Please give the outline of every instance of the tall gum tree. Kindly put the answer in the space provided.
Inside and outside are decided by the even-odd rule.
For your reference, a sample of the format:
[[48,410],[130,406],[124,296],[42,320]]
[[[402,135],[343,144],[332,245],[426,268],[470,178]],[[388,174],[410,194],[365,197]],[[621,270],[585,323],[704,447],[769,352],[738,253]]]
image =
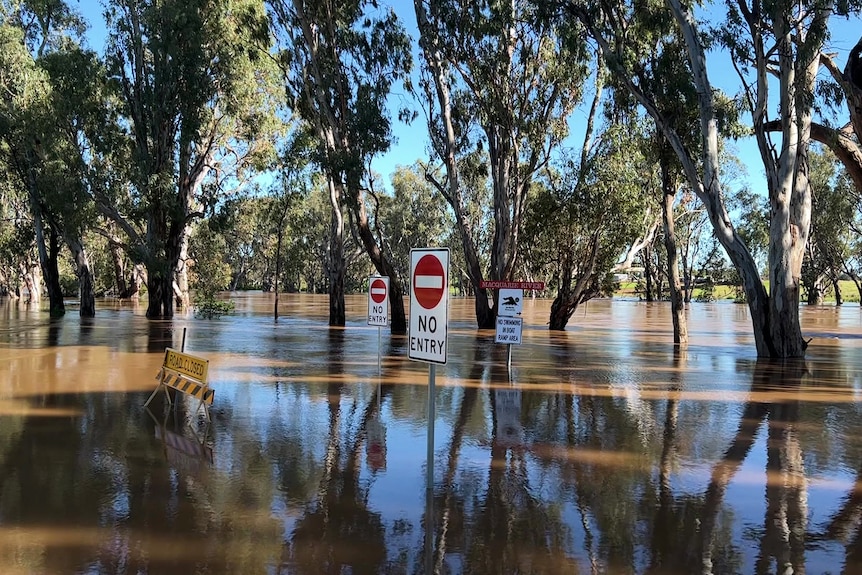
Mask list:
[[346,267],[344,252],[345,206],[365,250],[378,273],[390,277],[391,331],[396,334],[406,333],[407,325],[400,279],[383,246],[383,238],[376,234],[368,210],[368,195],[371,191],[369,164],[373,157],[388,150],[392,142],[391,123],[387,101],[396,83],[402,81],[409,83],[411,60],[408,37],[393,10],[378,7],[376,0],[269,0],[274,28],[281,41],[281,59],[287,94],[295,113],[305,121],[316,139],[317,153],[314,160],[326,175],[332,209],[329,260],[330,325],[345,325],[344,286]]
[[[66,313],[60,284],[59,261],[63,239],[72,250],[83,290],[80,311],[82,316],[94,315],[91,293],[86,291],[89,266],[78,228],[69,220],[76,220],[76,203],[63,193],[76,185],[67,172],[64,149],[70,142],[63,132],[56,104],[58,93],[45,66],[46,59],[74,51],[83,29],[80,17],[61,0],[41,2],[13,2],[0,4],[0,40],[2,55],[0,82],[3,95],[0,99],[0,148],[7,164],[18,177],[21,186],[27,193],[40,266],[47,290],[50,315],[56,317]],[[31,302],[40,301],[41,282],[27,279]]]
[[149,318],[172,317],[174,312],[174,283],[192,220],[204,215],[199,202],[203,183],[211,175],[220,181],[218,172],[226,167],[218,158],[227,156],[250,161],[255,154],[255,147],[234,148],[230,143],[255,141],[264,127],[267,107],[259,102],[266,94],[266,77],[251,64],[257,60],[265,64],[257,46],[267,33],[263,3],[255,0],[149,0],[141,2],[124,0],[110,5],[106,11],[110,32],[107,50],[107,66],[117,84],[129,131],[128,138],[132,153],[130,171],[134,212],[141,215],[141,226],[125,216],[106,197],[98,206],[125,231],[135,260],[145,263],[149,298],[147,312]]
[[[799,305],[802,264],[810,233],[812,202],[810,180],[809,149],[812,133],[816,78],[821,61],[821,54],[828,36],[828,23],[833,14],[845,14],[860,7],[858,2],[846,3],[820,0],[815,2],[738,2],[729,4],[728,19],[722,39],[729,48],[742,83],[748,106],[752,114],[753,129],[765,170],[771,210],[768,259],[770,290],[766,318],[768,355],[780,357],[803,357],[807,344],[802,337],[799,321]],[[771,89],[770,76],[777,77],[779,130],[771,133],[769,113]],[[746,286],[754,280],[742,275]]]
[[474,237],[476,232],[469,226],[463,181],[459,172],[459,160],[476,149],[486,148],[492,191],[493,234],[487,276],[492,280],[511,280],[518,266],[520,237],[529,202],[529,194],[535,175],[547,166],[552,154],[567,134],[567,121],[581,94],[587,58],[576,26],[527,1],[414,0],[424,64],[428,122],[433,152],[445,166],[445,179],[431,179],[453,208],[461,235],[468,275],[476,295],[477,325],[481,328],[493,328],[496,312],[480,282],[485,278]]
[[[674,150],[690,184],[704,204],[717,237],[742,278],[751,317],[757,354],[761,357],[786,358],[804,356],[807,343],[802,336],[799,320],[799,283],[802,259],[809,231],[811,200],[808,184],[808,149],[813,101],[813,84],[832,3],[778,2],[750,7],[740,1],[741,11],[747,14],[757,83],[747,86],[754,127],[767,175],[767,183],[771,206],[769,262],[769,292],[761,279],[754,259],[731,221],[722,197],[721,168],[719,157],[719,121],[714,92],[708,73],[703,34],[690,9],[679,0],[667,0],[668,16],[675,21],[684,40],[691,79],[696,89],[701,135],[700,151],[689,146],[631,72],[630,62],[638,56],[627,41],[623,27],[637,16],[632,5],[620,3],[598,9],[571,1],[568,8],[587,25],[593,38],[603,45],[615,72],[639,103],[652,116]],[[765,128],[770,72],[779,78],[778,105],[782,127],[781,140],[773,149]]]

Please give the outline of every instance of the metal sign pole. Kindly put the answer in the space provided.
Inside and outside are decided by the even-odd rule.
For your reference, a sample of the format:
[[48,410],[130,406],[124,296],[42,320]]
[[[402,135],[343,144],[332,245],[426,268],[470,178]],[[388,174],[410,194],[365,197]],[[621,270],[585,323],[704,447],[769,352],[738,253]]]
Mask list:
[[512,357],[512,344],[507,344],[507,369],[509,373],[510,379],[511,379]]
[[436,364],[431,363],[429,370],[428,404],[427,435],[427,452],[426,475],[426,490],[433,490],[434,445],[435,409],[435,386]]
[[381,365],[381,328],[382,327],[378,326],[378,362],[378,375],[380,378],[380,376],[382,372]]

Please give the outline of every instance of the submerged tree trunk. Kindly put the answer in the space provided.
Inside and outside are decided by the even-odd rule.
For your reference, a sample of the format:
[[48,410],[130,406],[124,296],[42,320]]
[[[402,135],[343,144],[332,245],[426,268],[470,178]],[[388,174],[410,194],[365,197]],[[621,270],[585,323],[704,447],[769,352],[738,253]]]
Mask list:
[[[20,274],[28,293],[27,303],[37,303],[41,301],[41,281],[37,273],[40,268],[36,265],[28,265],[23,262],[20,265]],[[21,298],[20,291],[16,289],[16,295]]]
[[188,270],[188,251],[191,232],[191,228],[188,224],[184,226],[180,241],[180,248],[176,273],[175,271],[174,290],[176,298],[175,304],[178,309],[188,309],[190,305]]
[[49,229],[48,240],[49,240],[48,251],[48,259],[46,263],[43,267],[43,274],[49,299],[49,312],[51,317],[62,317],[65,313],[65,305],[63,299],[63,294],[60,282],[59,263],[59,257],[61,245],[59,235],[55,228],[52,225]]
[[664,232],[664,241],[667,254],[667,273],[672,311],[673,333],[674,343],[678,345],[686,345],[688,341],[687,325],[684,309],[684,294],[681,286],[678,261],[678,252],[675,232],[674,217],[674,205],[676,194],[676,187],[670,172],[669,159],[663,154],[661,161],[661,170],[663,194],[662,213]]
[[558,294],[551,306],[549,325],[549,330],[564,330],[569,320],[579,305],[594,295],[589,293],[590,287],[597,263],[599,248],[599,236],[597,231],[590,240],[590,258],[586,269],[582,270],[578,280],[573,287],[572,267],[566,260],[571,256],[565,253],[562,257],[564,274],[561,280]]
[[79,287],[80,308],[79,313],[80,317],[95,317],[95,296],[92,269],[87,252],[79,239],[67,237],[66,241],[69,248],[72,253],[75,264]]
[[[28,153],[27,161],[28,191],[35,233],[40,265],[45,283],[49,300],[49,313],[51,317],[62,317],[65,313],[65,308],[62,291],[59,281],[59,269],[58,265],[59,251],[59,243],[58,232],[50,222],[46,222],[43,207],[37,191],[36,176]],[[31,293],[31,301],[40,301],[39,283],[35,281]]]
[[359,190],[352,192],[359,200],[353,209],[357,224],[359,235],[365,249],[378,273],[391,279],[389,283],[389,301],[391,309],[391,321],[390,328],[392,334],[402,335],[407,333],[407,321],[405,313],[404,301],[400,279],[396,270],[379,246],[370,225],[364,199],[364,194]]
[[277,234],[277,242],[275,262],[275,275],[273,284],[274,300],[273,313],[274,321],[278,322],[279,312],[279,280],[281,272],[281,255],[284,232],[283,227],[283,217],[279,223]]
[[642,254],[643,264],[644,262],[645,288],[645,300],[648,302],[654,302],[654,296],[652,256],[653,249],[651,245],[647,245]]
[[341,207],[341,200],[342,196],[341,185],[329,178],[328,183],[330,194],[331,216],[329,246],[327,268],[329,288],[329,326],[344,326],[346,322],[346,312],[344,295],[344,282],[346,270],[346,263],[344,253],[344,222]]
[[152,319],[161,318],[168,319],[174,316],[174,278],[179,259],[182,236],[186,224],[185,217],[170,216],[165,208],[155,211],[150,217],[150,227],[148,231],[148,260],[146,264],[147,272],[148,305],[146,317]]
[[118,298],[125,298],[129,297],[127,284],[125,276],[125,263],[120,248],[119,241],[109,240],[109,248],[113,265],[115,280],[115,292]]
[[833,269],[832,274],[832,281],[833,289],[835,296],[836,306],[843,306],[843,299],[840,284],[838,277],[837,271]]

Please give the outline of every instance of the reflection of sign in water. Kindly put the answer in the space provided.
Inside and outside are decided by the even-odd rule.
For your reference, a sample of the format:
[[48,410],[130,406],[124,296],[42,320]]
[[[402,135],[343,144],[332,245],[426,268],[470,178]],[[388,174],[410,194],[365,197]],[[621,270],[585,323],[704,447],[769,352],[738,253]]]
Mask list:
[[521,403],[521,389],[495,389],[495,413],[497,422],[496,439],[499,444],[509,447],[523,444],[523,429],[520,421]]
[[369,468],[374,471],[385,471],[386,467],[386,430],[382,423],[376,417],[370,418],[366,426],[366,447],[367,463]]
[[496,326],[495,343],[499,343],[520,345],[522,337],[522,318],[516,317],[506,317],[498,316],[496,319]]
[[201,471],[204,463],[213,464],[213,452],[211,448],[197,440],[189,438],[166,429],[160,426],[155,426],[155,437],[164,443],[166,456],[169,463],[178,470],[193,473]]

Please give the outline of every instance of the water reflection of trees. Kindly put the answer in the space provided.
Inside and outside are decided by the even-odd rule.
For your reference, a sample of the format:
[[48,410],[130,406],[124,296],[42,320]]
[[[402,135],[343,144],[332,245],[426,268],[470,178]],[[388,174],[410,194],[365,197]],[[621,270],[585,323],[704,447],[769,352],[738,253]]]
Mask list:
[[[433,493],[433,543],[430,547],[432,572],[584,572],[669,574],[804,572],[806,553],[837,541],[846,546],[844,573],[858,572],[862,553],[862,424],[858,404],[847,400],[848,367],[829,365],[829,350],[818,350],[818,361],[801,366],[738,362],[735,377],[752,381],[735,387],[749,393],[736,413],[733,401],[688,400],[686,355],[651,364],[650,381],[664,396],[625,397],[588,367],[554,389],[527,381],[507,382],[503,347],[481,339],[464,357],[457,378],[471,385],[441,388],[436,483]],[[59,394],[32,398],[34,405],[75,410],[79,417],[7,417],[0,420],[0,512],[5,524],[80,536],[75,545],[47,545],[30,559],[33,572],[83,571],[160,573],[215,572],[265,572],[283,560],[283,572],[403,573],[425,570],[415,535],[398,536],[399,530],[422,529],[375,503],[373,473],[364,473],[361,458],[367,427],[382,405],[389,409],[388,426],[420,427],[425,386],[400,384],[401,360],[385,361],[380,392],[371,386],[371,361],[348,363],[345,339],[335,334],[315,361],[314,370],[279,360],[267,368],[266,377],[291,383],[265,392],[276,405],[246,405],[244,397],[216,402],[213,439],[218,447],[216,468],[189,475],[167,462],[140,407],[147,394]],[[840,468],[859,470],[856,485],[823,524],[811,525],[807,479]],[[765,511],[753,519],[732,497],[732,485],[754,454],[762,458],[769,481],[757,489]],[[516,442],[504,442],[498,396],[519,393]],[[142,331],[160,349],[179,333]],[[692,465],[708,461],[706,475],[693,478]],[[832,400],[810,401],[816,393],[836,393]],[[584,358],[557,357],[555,361],[571,365]],[[404,355],[391,346],[385,356]],[[419,500],[425,486],[412,486]],[[275,358],[281,345],[266,350]],[[350,369],[365,369],[358,378]]]
[[[345,569],[358,574],[382,574],[387,558],[384,521],[380,513],[370,510],[368,504],[368,490],[359,483],[361,454],[369,421],[376,415],[383,400],[392,390],[392,384],[379,385],[364,406],[355,426],[350,426],[351,420],[344,416],[343,383],[336,376],[327,385],[328,413],[329,430],[317,492],[306,505],[285,546],[283,562],[293,573],[338,573]],[[336,329],[329,330],[330,356],[335,376],[340,372],[339,362],[344,352],[343,331]],[[350,412],[358,407],[356,397],[350,399]]]
[[508,375],[498,346],[488,339],[477,342],[468,376],[469,382],[485,384],[489,400],[487,404],[490,411],[490,449],[487,474],[485,478],[459,474],[459,457],[470,420],[474,417],[478,398],[485,391],[474,384],[464,388],[453,422],[451,435],[446,448],[442,479],[434,487],[434,500],[436,535],[434,547],[433,573],[440,573],[452,568],[455,572],[476,573],[550,573],[571,572],[574,566],[571,556],[571,532],[562,516],[559,504],[542,497],[531,483],[528,458],[524,446],[499,436],[496,394],[508,385]]
[[[675,455],[682,434],[679,429],[680,383],[671,379],[665,402],[663,430],[654,437],[643,437],[642,428],[619,398],[583,390],[577,395],[534,393],[525,403],[530,449],[547,478],[546,484],[558,486],[552,500],[571,501],[580,516],[585,554],[594,569],[625,573],[640,572],[645,550],[648,573],[737,573],[744,561],[733,531],[734,516],[725,499],[726,490],[751,450],[759,428],[767,428],[766,487],[766,516],[758,533],[759,549],[755,573],[804,573],[805,564],[805,534],[808,528],[807,484],[799,426],[800,396],[794,395],[807,371],[806,365],[757,363],[753,370],[750,400],[744,404],[738,429],[721,459],[714,465],[709,483],[701,495],[674,491],[672,478]],[[684,367],[684,355],[675,357],[675,367]],[[780,388],[781,396],[772,401],[769,394]]]

